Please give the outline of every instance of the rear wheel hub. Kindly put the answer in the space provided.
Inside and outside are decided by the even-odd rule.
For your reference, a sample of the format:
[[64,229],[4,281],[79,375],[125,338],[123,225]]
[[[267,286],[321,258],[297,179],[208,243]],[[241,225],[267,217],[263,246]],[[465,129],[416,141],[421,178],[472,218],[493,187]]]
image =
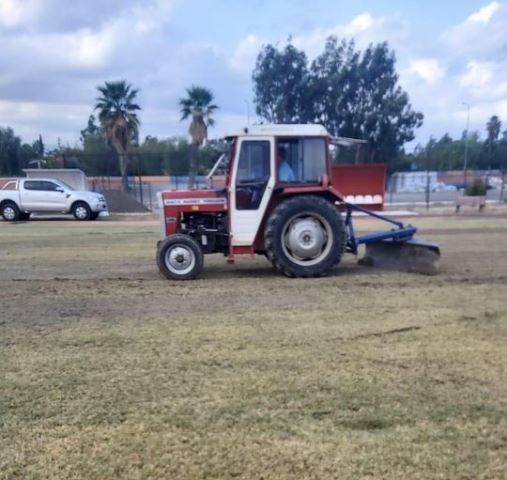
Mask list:
[[316,263],[327,255],[330,245],[329,239],[333,236],[329,223],[323,218],[318,215],[310,214],[303,214],[292,218],[286,224],[283,231],[283,237],[282,246],[286,254],[290,257],[292,261],[301,265],[307,265]]
[[16,217],[16,213],[13,207],[8,206],[3,209],[3,213],[4,217],[8,220],[12,220]]

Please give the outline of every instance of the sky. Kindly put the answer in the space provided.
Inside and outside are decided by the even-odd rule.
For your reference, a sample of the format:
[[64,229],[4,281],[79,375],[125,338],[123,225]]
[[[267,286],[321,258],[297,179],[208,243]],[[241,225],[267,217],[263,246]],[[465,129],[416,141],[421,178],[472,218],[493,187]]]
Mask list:
[[310,60],[322,52],[326,37],[333,34],[346,39],[354,38],[359,48],[378,42],[387,41],[396,54],[401,86],[407,91],[414,109],[425,114],[424,126],[416,131],[416,142],[426,142],[430,135],[438,137],[447,132],[457,138],[466,127],[468,103],[470,107],[470,129],[484,133],[484,126],[491,115],[499,115],[507,130],[507,1],[455,0],[346,0],[54,0],[0,0],[0,127],[10,126],[28,143],[41,135],[47,145],[79,143],[79,131],[85,127],[97,96],[96,87],[104,82],[124,79],[139,89],[141,138],[147,135],[162,137],[187,134],[188,124],[180,122],[178,102],[190,85],[201,85],[211,89],[220,108],[216,114],[216,126],[209,131],[211,137],[217,137],[247,124],[247,114],[255,122],[251,75],[257,54],[263,45],[270,43],[283,47],[291,36],[294,45],[306,52]]

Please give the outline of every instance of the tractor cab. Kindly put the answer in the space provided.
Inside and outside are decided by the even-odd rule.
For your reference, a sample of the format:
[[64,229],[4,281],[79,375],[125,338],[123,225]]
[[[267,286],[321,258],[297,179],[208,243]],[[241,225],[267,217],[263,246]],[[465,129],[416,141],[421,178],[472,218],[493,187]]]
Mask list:
[[[383,206],[385,166],[374,167],[374,175],[365,175],[363,166],[353,165],[347,167],[332,165],[330,151],[332,144],[339,147],[359,145],[364,141],[331,137],[323,125],[257,125],[245,128],[226,137],[229,149],[217,162],[208,176],[209,189],[161,192],[159,196],[163,241],[159,242],[157,257],[159,268],[166,277],[176,279],[191,279],[198,275],[203,266],[203,254],[223,253],[231,264],[239,254],[261,254],[266,256],[277,270],[290,277],[311,277],[323,275],[338,264],[344,251],[357,252],[358,239],[354,235],[351,222],[351,210],[376,202]],[[352,196],[346,184],[354,184],[354,178],[364,178],[357,187],[358,192],[366,191],[367,195]],[[403,231],[405,240],[413,235],[415,228]],[[373,183],[378,194],[372,194]]]

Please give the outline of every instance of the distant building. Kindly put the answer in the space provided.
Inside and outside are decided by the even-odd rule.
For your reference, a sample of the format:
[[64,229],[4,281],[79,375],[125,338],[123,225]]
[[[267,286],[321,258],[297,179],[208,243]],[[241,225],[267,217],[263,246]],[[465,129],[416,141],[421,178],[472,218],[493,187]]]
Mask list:
[[77,190],[87,190],[88,188],[87,178],[83,171],[76,169],[22,169],[28,178],[52,178],[63,181],[68,185]]
[[438,172],[434,171],[427,172],[425,171],[420,171],[416,172],[399,172],[392,175],[389,187],[390,191],[397,192],[418,192],[425,191],[429,181],[430,190],[434,190],[438,184]]

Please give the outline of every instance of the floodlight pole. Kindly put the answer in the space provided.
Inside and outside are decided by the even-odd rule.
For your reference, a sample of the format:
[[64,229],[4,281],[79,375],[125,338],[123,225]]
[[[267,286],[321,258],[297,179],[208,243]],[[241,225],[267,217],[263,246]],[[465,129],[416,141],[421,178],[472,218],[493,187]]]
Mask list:
[[425,148],[425,153],[426,173],[426,187],[425,194],[426,206],[426,210],[429,210],[430,198],[430,186],[429,165],[429,159],[428,150],[429,149]]
[[248,100],[247,99],[243,100],[245,101],[247,110],[247,126],[250,126],[250,104]]

